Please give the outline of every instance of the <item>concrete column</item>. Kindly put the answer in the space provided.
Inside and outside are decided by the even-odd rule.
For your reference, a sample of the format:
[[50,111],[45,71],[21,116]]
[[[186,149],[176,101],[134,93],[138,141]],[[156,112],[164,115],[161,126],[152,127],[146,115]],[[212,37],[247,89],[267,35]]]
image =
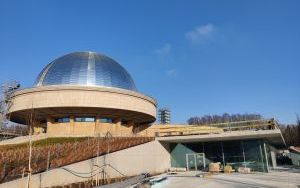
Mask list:
[[[127,134],[133,134],[134,129],[133,131],[134,127],[134,121],[130,120],[132,121],[128,121],[127,128],[125,129]],[[147,133],[146,131],[146,135],[147,137]]]
[[100,116],[98,115],[94,118],[96,118],[95,124],[94,133],[95,136],[100,134],[101,130],[101,125],[99,124],[101,124],[100,120]]
[[269,172],[269,166],[268,155],[266,147],[266,145],[267,144],[263,143],[264,150],[266,162],[267,168],[267,172]]
[[273,169],[277,167],[276,156],[275,152],[273,151],[271,151],[271,155],[272,165]]
[[73,116],[68,117],[70,118],[70,122],[69,123],[70,125],[69,134],[74,135],[75,133],[75,117]]
[[52,125],[53,121],[53,118],[49,117],[47,117],[47,126]]
[[112,122],[110,130],[112,135],[116,135],[121,134],[122,130],[121,122],[121,118],[117,118],[113,119],[113,122]]
[[121,118],[117,118],[115,120],[114,118],[113,124],[114,122],[117,126],[121,126]]
[[49,129],[49,128],[52,124],[52,120],[53,121],[51,117],[48,117],[46,118],[47,122],[46,121],[47,129],[47,133]]

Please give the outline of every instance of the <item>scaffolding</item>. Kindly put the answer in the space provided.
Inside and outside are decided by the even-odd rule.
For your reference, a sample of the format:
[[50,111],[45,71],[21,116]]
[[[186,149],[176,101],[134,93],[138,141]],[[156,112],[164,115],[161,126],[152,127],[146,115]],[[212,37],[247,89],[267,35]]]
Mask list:
[[0,140],[7,139],[22,135],[25,134],[21,131],[23,130],[16,130],[20,128],[21,127],[11,127],[12,122],[10,122],[9,111],[12,105],[12,97],[14,92],[20,88],[20,84],[16,81],[11,81],[5,83],[1,85],[0,90]]
[[1,128],[6,124],[9,119],[9,117],[7,117],[7,115],[11,106],[12,106],[12,102],[11,98],[13,93],[20,88],[20,84],[16,81],[11,81],[1,85],[0,102],[0,128]]

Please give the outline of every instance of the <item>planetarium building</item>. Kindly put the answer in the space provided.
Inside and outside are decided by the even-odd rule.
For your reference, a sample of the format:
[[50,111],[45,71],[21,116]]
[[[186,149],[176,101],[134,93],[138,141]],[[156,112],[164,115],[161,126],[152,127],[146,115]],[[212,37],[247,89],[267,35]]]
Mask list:
[[[30,137],[36,141],[45,139],[47,145],[32,151],[41,153],[33,155],[35,162],[33,168],[37,174],[32,177],[36,187],[51,187],[61,185],[70,185],[74,183],[89,181],[93,179],[102,179],[91,172],[104,172],[98,167],[103,167],[109,154],[109,163],[117,168],[116,172],[113,168],[109,172],[111,178],[124,178],[124,174],[130,178],[144,172],[156,174],[168,171],[189,171],[230,172],[235,171],[243,173],[249,173],[253,171],[266,172],[277,166],[276,159],[277,148],[282,148],[285,144],[281,131],[275,119],[261,119],[237,121],[229,121],[220,123],[201,125],[171,124],[167,123],[153,124],[156,120],[156,100],[137,91],[134,81],[128,72],[116,61],[106,56],[93,52],[76,52],[59,57],[48,64],[39,74],[32,88],[22,89],[14,89],[6,102],[8,107],[7,117],[12,121],[34,127],[34,136],[22,137],[1,142],[0,145],[26,143]],[[0,177],[18,177],[27,166],[28,159],[24,154],[28,153],[26,148],[21,151],[18,146],[15,152],[0,152],[0,162],[15,165],[20,164],[17,169],[14,165],[10,172],[5,165],[0,166]],[[15,181],[9,182],[2,187],[18,187],[27,179],[22,177]],[[52,146],[49,137],[58,142],[56,146]],[[88,177],[82,177],[83,174],[92,174]],[[75,139],[70,137],[81,137],[80,140]],[[79,175],[73,175],[77,171]]]
[[118,63],[114,60],[104,55],[93,52],[75,52],[60,57],[49,63],[40,73],[37,78],[33,87],[15,92],[10,105],[9,116],[12,121],[23,124],[28,124],[28,120],[33,120],[34,127],[44,127],[49,135],[92,135],[103,134],[107,132],[122,134],[131,134],[136,132],[140,126],[146,127],[156,120],[156,101],[152,98],[138,92],[134,82],[129,73]]
[[[156,119],[156,101],[152,98],[138,92],[135,84],[129,73],[119,64],[109,57],[93,52],[75,52],[60,57],[49,63],[38,76],[33,87],[31,88],[14,91],[11,97],[8,115],[12,121],[23,124],[32,125],[38,129],[43,129],[45,137],[104,137],[109,133],[112,137],[133,139],[139,137],[145,138],[152,141],[147,144],[128,150],[128,154],[119,156],[116,152],[116,159],[124,160],[116,164],[121,168],[124,163],[124,171],[133,170],[130,175],[147,171],[155,173],[162,172],[170,168],[182,168],[188,170],[206,170],[211,163],[219,163],[223,165],[230,165],[237,170],[241,167],[257,171],[268,172],[271,165],[276,168],[275,147],[281,147],[285,144],[275,119],[262,119],[250,121],[230,122],[215,124],[201,125],[167,124],[153,124]],[[135,161],[143,161],[147,158],[147,164],[136,165]],[[135,159],[130,163],[126,163],[131,159]]]

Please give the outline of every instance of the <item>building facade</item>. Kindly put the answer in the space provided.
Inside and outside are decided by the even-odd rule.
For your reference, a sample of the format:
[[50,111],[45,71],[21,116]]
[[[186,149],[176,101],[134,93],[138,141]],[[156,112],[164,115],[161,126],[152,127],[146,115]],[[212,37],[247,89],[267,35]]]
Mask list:
[[267,172],[276,162],[272,156],[272,146],[281,147],[285,145],[280,130],[273,119],[269,120],[260,120],[240,122],[229,122],[213,125],[200,126],[190,125],[169,125],[169,111],[165,111],[163,125],[151,125],[156,119],[156,100],[138,92],[133,80],[128,72],[119,64],[109,57],[92,52],[75,52],[61,57],[49,63],[39,74],[33,87],[16,91],[12,94],[8,116],[15,122],[44,128],[48,137],[83,136],[103,136],[108,132],[114,136],[147,136],[155,138],[169,154],[164,160],[170,161],[170,167],[192,170],[206,169],[211,162],[220,162],[223,166],[230,165],[236,169],[240,167],[250,168],[255,171]]
[[152,98],[138,92],[133,80],[128,72],[119,64],[109,57],[92,52],[77,52],[65,55],[49,63],[41,72],[32,88],[17,91],[13,94],[9,111],[9,116],[11,120],[18,123],[27,124],[31,123],[34,127],[44,127],[49,135],[57,136],[62,135],[95,135],[105,133],[109,131],[117,133],[131,134],[135,132],[136,128],[142,125],[148,125],[152,123],[156,120],[156,101]]

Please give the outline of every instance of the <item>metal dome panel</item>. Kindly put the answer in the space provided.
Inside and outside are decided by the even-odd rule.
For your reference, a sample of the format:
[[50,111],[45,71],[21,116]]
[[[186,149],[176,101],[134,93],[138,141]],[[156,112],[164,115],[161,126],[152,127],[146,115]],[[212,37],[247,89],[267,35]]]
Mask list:
[[39,75],[34,85],[38,87],[39,86],[58,85],[72,85],[89,86],[112,87],[136,91],[136,88],[133,80],[130,75],[122,66],[112,59],[106,56],[98,54],[94,52],[75,52],[62,56],[48,64],[42,71]]

